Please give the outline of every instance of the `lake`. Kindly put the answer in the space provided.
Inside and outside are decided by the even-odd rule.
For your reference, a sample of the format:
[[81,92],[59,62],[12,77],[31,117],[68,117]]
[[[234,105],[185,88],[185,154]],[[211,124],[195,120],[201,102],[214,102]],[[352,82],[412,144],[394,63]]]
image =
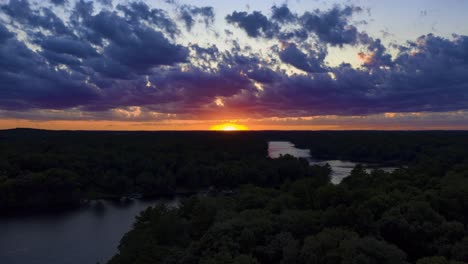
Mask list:
[[133,200],[125,202],[99,201],[93,201],[87,206],[63,212],[46,213],[18,216],[1,216],[0,221],[0,264],[94,264],[98,262],[102,264],[109,260],[116,253],[119,242],[125,233],[129,231],[135,220],[135,216],[151,205],[164,204],[171,206],[176,206],[180,203],[178,198],[172,199],[144,200]]
[[[331,182],[334,184],[338,184],[345,178],[349,176],[352,170],[358,163],[349,161],[337,160],[321,160],[313,159],[308,149],[302,149],[296,148],[294,144],[290,142],[286,141],[270,141],[268,147],[268,154],[270,158],[278,158],[282,155],[288,154],[298,158],[304,158],[308,160],[310,165],[324,165],[328,163],[332,169],[331,178]],[[366,167],[368,171],[375,168],[378,168],[388,172],[392,171],[396,169],[396,167],[392,167],[382,166],[378,164],[359,163]]]

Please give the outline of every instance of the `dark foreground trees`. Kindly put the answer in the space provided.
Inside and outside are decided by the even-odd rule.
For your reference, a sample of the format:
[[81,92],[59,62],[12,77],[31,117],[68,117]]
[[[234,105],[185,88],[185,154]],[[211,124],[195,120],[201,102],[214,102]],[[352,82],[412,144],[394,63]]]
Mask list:
[[[251,185],[242,187],[234,196],[194,197],[187,200],[177,210],[162,207],[150,208],[138,218],[133,229],[122,239],[118,253],[108,264],[179,263],[282,263],[353,264],[411,263],[424,264],[457,264],[468,263],[468,238],[466,213],[468,209],[466,201],[468,171],[464,165],[458,163],[439,176],[424,172],[424,168],[419,165],[389,173],[378,171],[367,173],[358,167],[353,172],[351,176],[338,185],[317,181],[313,176],[285,183],[279,188],[264,188]],[[427,162],[428,170],[431,164]]]

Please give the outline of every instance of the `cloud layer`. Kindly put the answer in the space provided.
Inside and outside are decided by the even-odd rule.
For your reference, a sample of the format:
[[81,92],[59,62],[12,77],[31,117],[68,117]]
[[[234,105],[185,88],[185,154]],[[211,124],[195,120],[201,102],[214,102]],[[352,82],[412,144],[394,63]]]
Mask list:
[[[235,10],[225,17],[217,17],[213,7],[182,5],[169,1],[165,9],[153,7],[144,2],[114,3],[110,1],[64,1],[52,0],[47,4],[34,4],[26,0],[11,0],[0,6],[0,113],[4,118],[26,116],[30,119],[61,119],[53,111],[66,117],[73,113],[73,119],[123,119],[150,120],[178,118],[193,119],[258,118],[332,115],[344,116],[369,115],[398,112],[446,112],[468,110],[468,36],[455,35],[450,39],[428,34],[402,44],[386,46],[380,40],[361,30],[351,19],[363,9],[355,6],[336,6],[326,10],[293,11],[287,6],[273,6],[269,12]],[[352,47],[360,51],[361,65],[342,64],[333,67],[325,61],[332,49]],[[193,32],[197,26],[208,33],[217,21],[225,27],[226,34],[214,32],[212,38],[218,42],[207,45],[197,41]],[[261,49],[240,42],[258,43]]]

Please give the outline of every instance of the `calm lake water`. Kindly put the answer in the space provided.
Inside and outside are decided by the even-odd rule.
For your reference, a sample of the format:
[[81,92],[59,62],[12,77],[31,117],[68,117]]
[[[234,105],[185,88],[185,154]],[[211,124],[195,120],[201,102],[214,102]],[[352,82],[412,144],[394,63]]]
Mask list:
[[[288,154],[298,158],[304,158],[308,160],[310,165],[324,165],[328,163],[331,167],[332,171],[331,176],[331,182],[335,184],[339,184],[343,179],[349,176],[352,170],[358,163],[353,162],[349,161],[337,160],[317,160],[312,157],[309,149],[300,149],[295,147],[295,145],[290,142],[284,141],[270,141],[268,148],[268,153],[270,158],[278,158],[282,155]],[[386,171],[392,171],[396,169],[395,167],[390,167],[380,166],[377,164],[359,163],[369,168],[377,168],[382,169]]]
[[143,201],[138,200],[126,202],[94,201],[84,208],[62,212],[38,214],[19,216],[0,217],[0,264],[94,264],[98,262],[102,264],[109,260],[117,251],[117,247],[124,234],[130,230],[136,216],[143,210],[150,206],[163,203],[169,206],[175,206],[179,205],[179,199]]

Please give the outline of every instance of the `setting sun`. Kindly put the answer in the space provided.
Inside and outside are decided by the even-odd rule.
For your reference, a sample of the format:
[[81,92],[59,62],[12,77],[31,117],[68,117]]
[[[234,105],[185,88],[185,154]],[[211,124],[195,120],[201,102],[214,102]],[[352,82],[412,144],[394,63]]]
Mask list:
[[210,130],[217,131],[244,131],[248,130],[248,127],[243,125],[236,124],[230,123],[222,123],[224,124],[215,125],[210,128]]

